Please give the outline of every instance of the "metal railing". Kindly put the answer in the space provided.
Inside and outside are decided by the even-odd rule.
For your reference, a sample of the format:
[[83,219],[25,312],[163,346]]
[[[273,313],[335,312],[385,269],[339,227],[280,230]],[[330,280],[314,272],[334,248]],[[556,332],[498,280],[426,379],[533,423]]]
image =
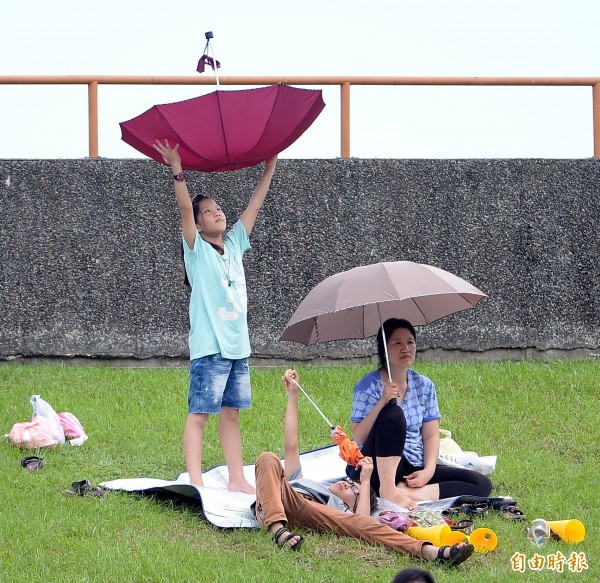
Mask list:
[[[348,77],[336,76],[295,76],[241,77],[219,77],[219,85],[265,86],[280,83],[297,86],[327,86],[336,85],[340,86],[341,110],[341,147],[340,152],[342,158],[350,158],[350,86],[383,86],[387,85],[406,86],[526,86],[546,87],[550,86],[573,87],[590,86],[593,92],[593,127],[594,157],[600,157],[600,78],[596,77],[393,77],[365,76]],[[88,95],[89,157],[94,158],[99,157],[98,146],[98,85],[216,85],[216,79],[212,77],[184,76],[0,76],[0,84],[25,85],[88,85]]]

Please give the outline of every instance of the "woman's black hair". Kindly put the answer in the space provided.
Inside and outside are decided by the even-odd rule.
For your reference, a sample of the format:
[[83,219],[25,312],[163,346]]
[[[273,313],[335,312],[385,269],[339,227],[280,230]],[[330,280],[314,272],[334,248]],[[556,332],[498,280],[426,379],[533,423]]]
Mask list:
[[380,366],[383,370],[387,367],[386,352],[383,340],[382,328],[385,335],[386,341],[388,341],[392,334],[396,329],[403,328],[409,330],[416,341],[416,332],[413,326],[409,321],[404,319],[390,318],[384,322],[382,327],[379,330],[377,334],[377,346]]
[[[212,198],[206,195],[198,194],[192,198],[192,203],[194,222],[197,223],[197,220],[200,206],[200,202],[204,200],[212,200]],[[184,265],[184,285],[189,289],[191,289],[191,285],[187,276],[187,273],[185,269],[184,255],[184,251],[183,240],[181,246],[181,258]],[[222,255],[224,253],[224,249],[218,245],[210,242],[209,243],[218,253]]]
[[369,485],[370,491],[370,511],[372,512],[377,508],[378,504],[378,498],[373,487]]

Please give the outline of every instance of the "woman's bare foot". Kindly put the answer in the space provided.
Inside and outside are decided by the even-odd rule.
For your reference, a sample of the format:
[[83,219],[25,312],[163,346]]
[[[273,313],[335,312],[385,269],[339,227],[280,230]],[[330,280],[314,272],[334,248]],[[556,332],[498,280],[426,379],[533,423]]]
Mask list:
[[384,499],[409,510],[414,510],[418,504],[414,500],[404,493],[397,487],[394,487],[388,490],[381,487],[380,488],[379,496]]
[[202,473],[200,472],[199,474],[193,475],[190,473],[188,473],[189,477],[189,484],[197,487],[202,487],[204,486],[202,477]]
[[[421,555],[422,557],[430,560],[434,560],[437,556],[439,549],[440,548],[431,544],[424,544],[421,549]],[[449,554],[449,547],[447,550]]]
[[249,494],[255,494],[256,490],[250,483],[245,480],[239,481],[235,481],[229,480],[227,488],[228,490],[234,492],[241,492]]
[[439,484],[428,484],[419,488],[410,488],[404,481],[397,484],[398,490],[416,502],[423,501],[439,500]]

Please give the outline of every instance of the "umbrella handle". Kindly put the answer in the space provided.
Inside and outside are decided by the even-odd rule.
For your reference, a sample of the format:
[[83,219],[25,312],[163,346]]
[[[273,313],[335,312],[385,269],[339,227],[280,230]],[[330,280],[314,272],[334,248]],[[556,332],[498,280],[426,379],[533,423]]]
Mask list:
[[206,43],[204,51],[205,55],[209,56],[211,52],[214,63],[212,67],[215,73],[215,78],[217,87],[220,86],[218,74],[218,69],[220,65],[215,56],[211,41],[214,37],[213,32],[208,30],[205,34]]

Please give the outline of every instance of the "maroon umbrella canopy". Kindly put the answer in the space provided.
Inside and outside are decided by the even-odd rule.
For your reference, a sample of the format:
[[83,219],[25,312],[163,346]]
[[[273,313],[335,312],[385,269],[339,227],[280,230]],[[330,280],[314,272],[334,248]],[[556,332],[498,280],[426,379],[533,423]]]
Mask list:
[[154,106],[142,114],[128,121],[120,123],[123,140],[137,150],[164,165],[163,157],[152,147],[156,140],[168,140],[172,146],[178,143],[183,169],[208,172],[234,170],[255,165],[274,156],[288,147],[300,137],[318,116],[325,106],[320,90],[301,89],[284,85],[275,85],[262,88],[241,90],[215,91],[207,95],[175,103]]

